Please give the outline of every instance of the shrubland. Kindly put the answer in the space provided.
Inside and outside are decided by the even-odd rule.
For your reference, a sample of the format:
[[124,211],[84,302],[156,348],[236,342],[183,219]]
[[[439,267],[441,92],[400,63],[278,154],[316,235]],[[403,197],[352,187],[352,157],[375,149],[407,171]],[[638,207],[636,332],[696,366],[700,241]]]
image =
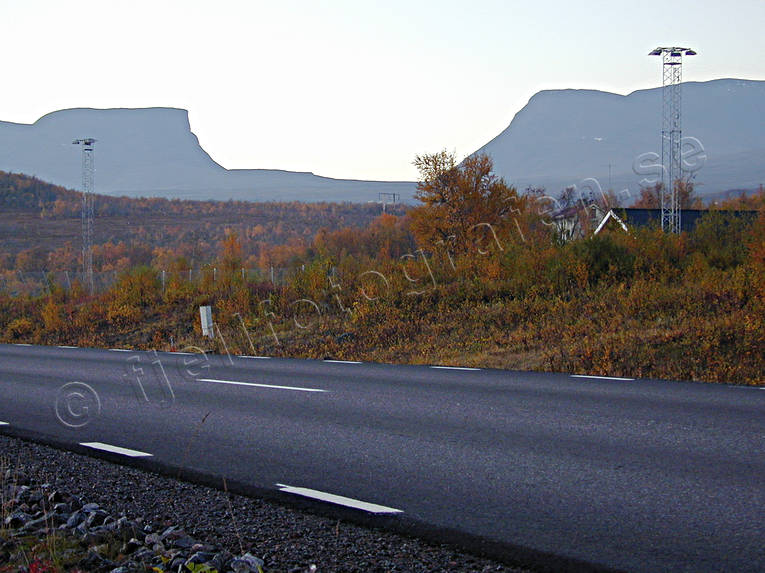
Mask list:
[[[108,290],[92,295],[76,282],[68,289],[52,281],[44,295],[0,295],[0,334],[2,341],[167,350],[191,347],[226,353],[543,370],[599,375],[692,380],[761,385],[765,380],[765,192],[709,210],[692,232],[670,235],[653,228],[608,228],[598,235],[564,242],[548,219],[539,194],[520,193],[492,174],[490,159],[479,155],[458,164],[446,153],[416,158],[421,174],[417,207],[397,214],[381,214],[360,227],[326,226],[290,248],[290,256],[282,259],[290,270],[280,282],[241,272],[251,254],[240,233],[232,228],[218,241],[204,273],[186,274],[190,261],[180,253],[167,252],[164,282],[156,264],[129,265]],[[217,338],[210,340],[201,336],[198,306],[212,304]],[[759,216],[744,217],[731,208],[759,209]]]

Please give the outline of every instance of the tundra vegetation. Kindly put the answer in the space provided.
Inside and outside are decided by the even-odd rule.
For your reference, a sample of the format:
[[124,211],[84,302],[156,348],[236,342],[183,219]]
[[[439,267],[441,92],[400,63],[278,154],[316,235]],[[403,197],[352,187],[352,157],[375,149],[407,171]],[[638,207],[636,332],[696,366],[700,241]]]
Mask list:
[[[489,157],[475,155],[458,164],[452,155],[444,152],[415,159],[421,175],[417,207],[382,213],[379,205],[217,203],[98,197],[96,204],[98,230],[116,216],[122,222],[98,236],[94,257],[97,272],[118,273],[112,285],[91,296],[76,279],[65,286],[54,271],[77,268],[78,194],[21,176],[0,173],[0,203],[15,216],[5,226],[34,219],[38,235],[59,239],[27,244],[4,240],[0,263],[7,289],[0,296],[0,336],[3,342],[167,350],[188,347],[243,354],[560,371],[585,374],[756,384],[765,382],[765,191],[736,198],[711,208],[692,231],[670,236],[655,228],[607,228],[598,235],[564,242],[550,218],[549,200],[542,191],[519,192],[494,175]],[[22,283],[10,290],[7,285],[32,268],[48,270],[44,291],[26,293]],[[217,338],[202,338],[198,306],[212,304]],[[734,210],[759,210],[759,216],[743,217]],[[282,270],[272,283],[270,267]]]

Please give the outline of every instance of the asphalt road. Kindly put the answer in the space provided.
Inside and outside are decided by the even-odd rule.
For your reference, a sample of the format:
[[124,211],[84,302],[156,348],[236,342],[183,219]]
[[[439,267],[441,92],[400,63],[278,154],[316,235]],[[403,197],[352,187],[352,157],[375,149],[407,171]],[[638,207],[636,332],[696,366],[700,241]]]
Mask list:
[[244,357],[202,357],[190,354],[0,345],[0,431],[41,438],[58,444],[152,468],[188,468],[190,474],[219,478],[279,497],[344,511],[385,526],[441,535],[509,557],[564,570],[583,564],[630,571],[765,571],[765,391],[758,388],[649,380],[609,379],[555,374]]

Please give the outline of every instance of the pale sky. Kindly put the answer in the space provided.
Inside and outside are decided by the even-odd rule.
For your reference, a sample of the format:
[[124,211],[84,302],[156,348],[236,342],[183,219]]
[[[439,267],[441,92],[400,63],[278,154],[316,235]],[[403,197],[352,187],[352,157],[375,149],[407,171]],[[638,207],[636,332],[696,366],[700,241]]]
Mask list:
[[700,55],[684,59],[684,81],[701,81],[726,77],[765,80],[765,0],[581,1],[418,0],[354,1],[165,0],[95,1],[0,0],[2,82],[0,120],[29,123],[54,110],[76,107],[176,107],[188,109],[192,129],[212,158],[227,168],[273,168],[312,172],[329,177],[392,180],[415,180],[414,155],[448,149],[461,157],[476,150],[504,129],[533,94],[542,89],[575,88],[601,89],[623,94],[661,84],[659,58],[646,56],[655,46],[676,45],[694,48]]

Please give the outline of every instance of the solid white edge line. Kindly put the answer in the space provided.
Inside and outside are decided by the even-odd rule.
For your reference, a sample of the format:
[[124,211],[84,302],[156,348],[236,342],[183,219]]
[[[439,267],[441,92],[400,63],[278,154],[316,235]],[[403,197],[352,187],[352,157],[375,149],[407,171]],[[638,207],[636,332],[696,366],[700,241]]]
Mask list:
[[387,514],[404,513],[401,510],[333,494],[311,489],[286,485],[277,483],[276,485],[282,492],[294,494],[344,506],[362,510],[370,513],[381,514]]
[[133,352],[133,351],[128,349],[124,349],[112,348],[113,349],[109,349],[109,351],[120,352]]
[[264,388],[277,389],[298,391],[311,392],[317,392],[322,393],[327,392],[327,390],[315,388],[296,387],[276,385],[272,385],[257,383],[226,380],[212,379],[197,379],[197,381],[204,382],[233,385],[257,387]]
[[362,364],[362,362],[360,361],[354,361],[336,360],[326,359],[322,361],[328,363],[353,364]]
[[132,457],[153,457],[153,454],[111,445],[99,442],[84,442],[79,445],[95,449]]
[[0,426],[6,426],[10,425],[9,423],[4,421],[0,421]]
[[603,376],[585,375],[570,375],[571,377],[578,378],[600,379],[605,380],[628,381],[634,381],[634,378],[614,377]]
[[457,370],[468,371],[477,371],[481,370],[480,368],[468,367],[463,367],[443,366],[430,366],[430,368],[435,369]]
[[24,346],[28,347],[33,345],[32,344],[24,343],[14,343],[15,346]]
[[71,346],[63,345],[59,345],[58,348],[67,349],[74,349],[79,348],[76,346]]
[[251,359],[271,359],[271,357],[267,356],[257,356],[243,355],[239,355],[238,358]]

